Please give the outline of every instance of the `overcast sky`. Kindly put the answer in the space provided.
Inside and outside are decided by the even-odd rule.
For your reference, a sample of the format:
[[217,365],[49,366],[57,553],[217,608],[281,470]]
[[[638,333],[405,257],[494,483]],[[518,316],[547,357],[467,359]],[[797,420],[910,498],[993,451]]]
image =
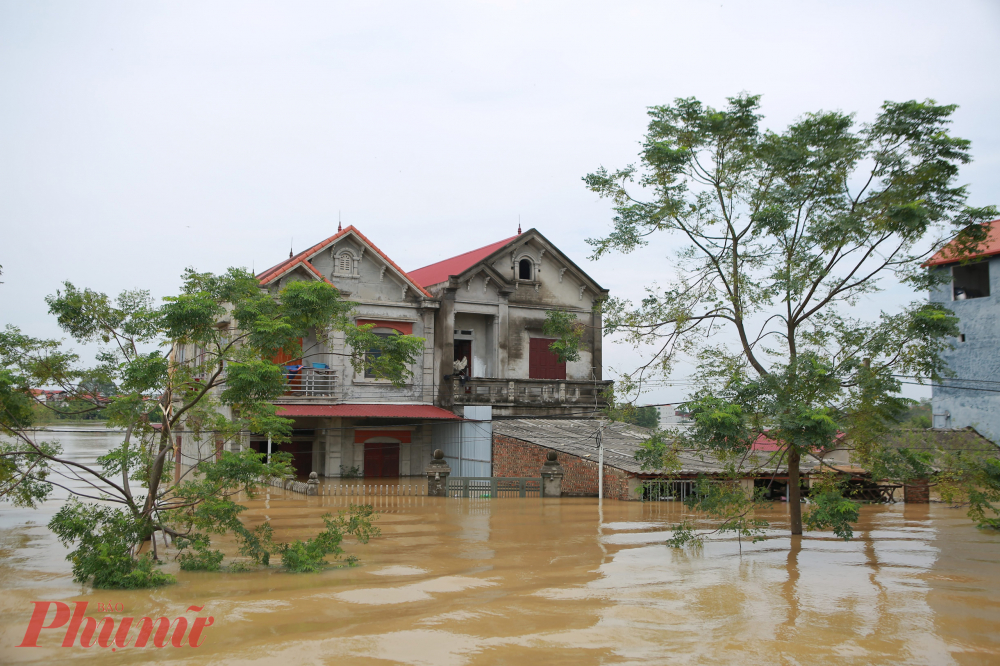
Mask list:
[[[586,190],[580,177],[600,166],[619,167],[635,160],[646,123],[645,107],[692,95],[717,107],[742,90],[762,95],[767,124],[778,130],[805,111],[844,110],[870,120],[884,100],[930,99],[959,105],[952,132],[972,141],[975,161],[960,172],[974,205],[1000,203],[1000,6],[998,2],[617,2],[204,2],[52,2],[0,1],[0,300],[0,324],[12,323],[37,336],[60,336],[42,300],[65,280],[108,292],[142,286],[158,297],[175,292],[184,266],[217,271],[233,264],[263,269],[335,232],[338,212],[407,270],[510,236],[518,224],[539,229],[615,295],[639,295],[643,284],[670,271],[670,248],[664,241],[630,257],[588,262],[585,240],[609,230],[609,205]],[[609,366],[633,366],[638,358],[627,349],[611,347],[604,358]],[[915,296],[894,288],[874,306],[888,307]],[[667,389],[651,394],[650,401],[682,399],[683,391]]]

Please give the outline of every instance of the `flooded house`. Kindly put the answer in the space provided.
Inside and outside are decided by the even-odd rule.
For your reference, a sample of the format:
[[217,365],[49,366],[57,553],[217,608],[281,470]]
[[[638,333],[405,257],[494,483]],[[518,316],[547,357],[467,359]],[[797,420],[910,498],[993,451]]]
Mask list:
[[[275,295],[292,280],[318,280],[334,285],[345,299],[357,303],[352,315],[357,325],[370,324],[377,335],[412,335],[425,339],[423,351],[411,369],[412,375],[402,387],[352,367],[343,334],[306,336],[294,354],[275,359],[285,367],[289,391],[276,402],[279,414],[295,420],[292,441],[280,447],[293,455],[298,475],[388,477],[420,475],[435,448],[443,449],[456,474],[490,477],[493,416],[592,416],[604,403],[603,393],[609,385],[602,375],[600,303],[609,293],[534,228],[480,248],[407,272],[355,227],[349,226],[257,275],[262,288]],[[547,311],[571,312],[585,332],[579,360],[561,363],[549,347],[553,339],[542,332]],[[206,445],[188,434],[182,436],[182,460],[195,460]],[[248,433],[243,444],[264,452],[269,444],[264,437]],[[404,257],[404,263],[420,265],[420,257]],[[179,350],[179,356],[194,354],[198,350]]]
[[951,340],[952,348],[942,354],[954,375],[935,383],[932,388],[933,426],[937,428],[959,428],[974,427],[977,431],[995,442],[1000,442],[1000,299],[1000,219],[989,224],[989,237],[976,254],[961,261],[956,260],[957,250],[951,245],[946,246],[924,264],[929,270],[942,273],[945,281],[930,291],[930,301],[943,304],[959,318],[959,335]]

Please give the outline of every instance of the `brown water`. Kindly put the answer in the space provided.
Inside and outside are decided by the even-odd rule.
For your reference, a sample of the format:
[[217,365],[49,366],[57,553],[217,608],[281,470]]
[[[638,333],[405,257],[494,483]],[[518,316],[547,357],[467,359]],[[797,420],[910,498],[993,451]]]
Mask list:
[[[180,583],[150,592],[95,592],[71,582],[64,552],[44,526],[54,507],[32,512],[3,508],[0,517],[0,662],[99,661],[103,664],[155,661],[200,664],[534,664],[660,663],[819,664],[999,664],[1000,655],[1000,536],[976,530],[962,512],[939,505],[865,506],[856,539],[847,543],[822,534],[791,540],[780,533],[787,524],[784,504],[771,509],[774,537],[739,551],[736,541],[709,542],[701,551],[677,552],[665,547],[665,526],[679,519],[683,508],[673,503],[645,504],[576,499],[461,500],[418,497],[376,497],[383,535],[366,546],[348,544],[347,551],[361,557],[361,567],[294,575],[277,571],[237,574],[176,572]],[[127,648],[114,654],[107,648],[59,648],[64,631],[42,632],[41,648],[14,648],[24,635],[34,599],[124,603],[125,615],[178,617],[191,604],[216,618],[199,648]],[[321,528],[320,516],[352,498],[291,495],[276,489],[250,505],[250,520],[271,519],[280,538],[306,537]]]

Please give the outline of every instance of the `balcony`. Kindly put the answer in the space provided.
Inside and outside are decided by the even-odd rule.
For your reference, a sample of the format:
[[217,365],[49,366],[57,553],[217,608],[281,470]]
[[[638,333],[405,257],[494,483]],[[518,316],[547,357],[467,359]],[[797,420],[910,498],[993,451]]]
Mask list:
[[337,396],[337,376],[335,370],[302,366],[285,366],[285,371],[287,386],[284,396],[275,402],[299,402],[304,399],[328,400]]
[[578,414],[582,416],[587,409],[603,409],[608,405],[603,393],[614,383],[610,381],[599,381],[524,379],[472,378],[463,383],[456,379],[451,380],[454,405],[493,405],[495,413],[514,415],[567,415]]

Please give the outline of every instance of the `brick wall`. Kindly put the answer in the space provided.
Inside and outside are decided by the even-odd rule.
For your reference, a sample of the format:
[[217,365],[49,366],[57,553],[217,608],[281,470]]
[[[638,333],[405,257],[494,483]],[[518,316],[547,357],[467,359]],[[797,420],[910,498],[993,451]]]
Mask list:
[[929,503],[930,499],[929,487],[929,483],[927,479],[916,479],[910,484],[904,485],[904,503]]
[[[535,444],[496,433],[493,434],[493,477],[539,477],[549,449]],[[578,456],[557,452],[557,461],[563,468],[565,476],[562,481],[562,496],[589,496],[596,497],[598,493],[598,465],[596,460],[585,459]],[[628,487],[629,479],[634,477],[627,472],[605,465],[604,472],[604,488],[605,498],[625,500],[629,500]]]

